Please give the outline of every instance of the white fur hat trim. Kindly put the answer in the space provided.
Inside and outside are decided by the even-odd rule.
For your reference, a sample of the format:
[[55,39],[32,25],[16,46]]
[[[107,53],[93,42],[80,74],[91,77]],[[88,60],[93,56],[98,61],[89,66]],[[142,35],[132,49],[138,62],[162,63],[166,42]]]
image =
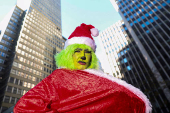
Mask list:
[[67,40],[65,43],[64,49],[65,48],[70,45],[75,44],[85,44],[91,47],[94,51],[95,53],[96,48],[95,41],[88,37],[72,37],[72,38]]

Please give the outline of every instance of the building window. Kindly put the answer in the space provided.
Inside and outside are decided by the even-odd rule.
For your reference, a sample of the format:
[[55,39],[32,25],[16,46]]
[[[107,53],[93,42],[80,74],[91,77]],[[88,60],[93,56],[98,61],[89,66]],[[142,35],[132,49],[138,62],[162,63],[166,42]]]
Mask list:
[[14,104],[15,104],[15,97],[11,97],[11,102],[9,103]]
[[153,12],[151,11],[149,11],[149,14],[153,14]]
[[147,25],[151,24],[147,21],[146,23],[145,21],[146,25]]
[[[16,70],[12,69],[11,68],[11,73],[14,74],[16,74]],[[14,66],[14,63],[13,64]]]
[[17,68],[18,64],[17,62],[13,62],[13,66],[16,66]]
[[12,90],[12,86],[8,86],[7,88],[7,92],[10,92],[11,94]]
[[27,87],[27,82],[24,82],[23,86],[26,87]]
[[23,81],[20,80],[20,81],[19,85],[22,86],[23,85]]
[[28,79],[31,80],[32,78],[31,74],[30,76],[29,74]]
[[33,88],[35,85],[36,84],[32,84],[31,88]]
[[31,83],[28,83],[27,87],[30,88],[31,88]]
[[119,75],[119,73],[120,72],[116,71],[117,75]]
[[145,19],[145,17],[143,16],[140,18]]
[[19,79],[15,79],[15,84],[18,85],[19,81]]
[[144,3],[142,0],[141,4],[143,5]]
[[133,9],[131,7],[130,11],[133,12]]
[[124,53],[125,52],[121,51],[121,55],[124,55]]
[[150,2],[149,6],[151,7],[152,5]]
[[124,61],[125,64],[127,61],[127,59],[126,58],[123,59]]
[[131,70],[131,67],[129,66],[126,67],[128,68],[126,69]]
[[168,0],[165,2],[170,3],[170,1]]
[[137,15],[135,12],[134,14],[135,18]]
[[148,9],[148,6],[145,6],[145,9]]
[[137,19],[139,23],[141,20],[140,18]]
[[156,20],[159,18],[156,16],[153,18]]
[[123,28],[126,30],[127,30],[127,27]]
[[118,53],[118,57],[120,57],[120,53]]
[[17,94],[20,94],[21,96],[21,92],[22,90],[18,88]]
[[9,77],[9,81],[10,83],[14,83],[14,78],[13,77]]
[[153,9],[155,13],[157,10],[156,8]]
[[10,97],[9,96],[5,96],[4,98],[4,102],[7,103],[9,103]]
[[124,50],[124,54],[125,53],[128,51]]
[[135,5],[134,9],[137,9]]
[[23,90],[23,94],[24,96],[27,91],[25,90]]
[[17,97],[16,102],[18,102],[19,98],[18,99]]
[[147,30],[146,33],[149,33],[149,30]]
[[154,22],[153,19],[150,19],[150,22],[153,23]]
[[0,66],[0,70],[1,72],[3,68]]
[[3,59],[2,59],[0,59],[0,63],[2,63],[3,65],[4,61]]
[[147,13],[144,15],[147,17],[150,15]]
[[0,51],[0,56],[5,57],[7,56],[7,54],[3,52]]
[[156,8],[161,9],[162,7],[160,5]]
[[130,17],[132,20],[133,16],[133,15],[131,15]]
[[145,25],[144,24],[141,25],[144,29]]
[[133,26],[133,23],[130,23],[130,26]]
[[17,88],[15,87],[13,87],[13,93],[16,94],[17,92]]

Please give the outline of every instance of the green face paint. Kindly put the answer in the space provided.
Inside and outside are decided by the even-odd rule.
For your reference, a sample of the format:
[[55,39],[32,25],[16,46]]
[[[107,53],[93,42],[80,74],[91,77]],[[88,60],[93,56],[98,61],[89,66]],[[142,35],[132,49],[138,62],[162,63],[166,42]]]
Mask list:
[[73,56],[73,60],[75,68],[80,70],[87,69],[89,67],[91,60],[91,51],[87,50],[89,49],[84,49],[78,48],[76,49],[75,50]]
[[89,64],[88,69],[98,69],[98,60],[94,52],[91,48],[91,47],[88,46],[84,44],[73,44],[71,45],[70,45],[59,53],[54,56],[55,57],[56,65],[60,68],[75,69],[76,69],[73,61],[73,54],[74,54],[76,49],[78,48],[85,49],[89,49],[87,50],[91,51],[91,55],[90,66]]

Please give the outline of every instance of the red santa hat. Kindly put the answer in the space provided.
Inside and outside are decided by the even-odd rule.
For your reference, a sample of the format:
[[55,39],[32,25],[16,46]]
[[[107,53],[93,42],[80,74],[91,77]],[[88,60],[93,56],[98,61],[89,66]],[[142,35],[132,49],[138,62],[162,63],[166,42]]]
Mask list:
[[75,44],[85,44],[89,46],[95,51],[96,49],[96,45],[94,40],[92,36],[96,37],[100,34],[99,33],[98,29],[91,25],[87,25],[83,23],[79,26],[77,27],[76,28],[73,32],[69,37],[67,41],[66,40],[65,45],[64,49],[65,48],[70,45]]

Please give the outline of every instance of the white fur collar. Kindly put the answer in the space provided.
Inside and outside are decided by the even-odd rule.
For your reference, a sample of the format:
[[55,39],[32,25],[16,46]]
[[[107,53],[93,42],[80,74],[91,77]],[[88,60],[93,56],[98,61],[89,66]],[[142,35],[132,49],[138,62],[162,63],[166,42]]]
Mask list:
[[137,88],[136,88],[130,84],[129,84],[124,81],[114,77],[110,75],[108,75],[104,73],[100,70],[90,69],[84,69],[86,70],[82,70],[93,74],[94,74],[94,75],[109,79],[110,80],[119,84],[120,85],[124,86],[125,87],[135,94],[144,101],[146,108],[146,113],[151,113],[152,111],[152,106],[145,94],[142,93],[144,92],[142,92]]

